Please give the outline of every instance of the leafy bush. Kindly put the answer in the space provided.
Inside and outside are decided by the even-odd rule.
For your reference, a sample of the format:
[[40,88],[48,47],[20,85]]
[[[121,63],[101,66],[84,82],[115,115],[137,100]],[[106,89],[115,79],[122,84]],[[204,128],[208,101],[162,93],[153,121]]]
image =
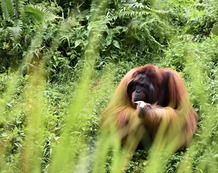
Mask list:
[[[68,172],[74,170],[78,172],[124,172],[152,172],[156,171],[163,172],[217,172],[217,150],[218,146],[216,140],[218,136],[217,121],[218,55],[218,38],[216,34],[216,30],[218,11],[218,4],[216,0],[204,1],[171,0],[167,1],[138,0],[106,1],[66,1],[36,1],[1,1],[0,35],[0,111],[2,115],[0,119],[0,171],[5,172]],[[179,71],[184,78],[193,104],[199,115],[199,129],[189,149],[173,154],[157,150],[137,151],[131,160],[129,160],[128,152],[124,151],[114,135],[104,137],[99,127],[99,116],[110,99],[118,83],[124,74],[132,68],[147,63],[154,63],[161,67],[170,67]]]

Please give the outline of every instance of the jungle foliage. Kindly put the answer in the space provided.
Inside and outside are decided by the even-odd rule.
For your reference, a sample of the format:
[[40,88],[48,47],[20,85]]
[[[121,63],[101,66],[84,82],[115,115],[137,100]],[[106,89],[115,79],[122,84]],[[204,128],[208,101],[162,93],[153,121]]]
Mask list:
[[0,132],[0,172],[7,172],[117,172],[124,172],[122,165],[127,160],[125,152],[121,150],[116,140],[108,138],[98,138],[100,132],[99,125],[99,117],[102,111],[106,106],[123,75],[133,67],[151,63],[161,67],[170,67],[180,72],[184,79],[193,105],[199,114],[199,129],[191,145],[187,150],[172,154],[166,153],[161,154],[156,151],[138,151],[128,163],[125,172],[205,172],[212,173],[218,171],[218,123],[218,92],[218,0],[82,0],[44,0],[0,0]]

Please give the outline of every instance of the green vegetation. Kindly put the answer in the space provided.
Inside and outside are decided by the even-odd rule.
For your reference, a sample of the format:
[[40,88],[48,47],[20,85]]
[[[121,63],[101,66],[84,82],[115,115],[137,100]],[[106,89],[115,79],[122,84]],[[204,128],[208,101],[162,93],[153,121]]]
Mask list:
[[[125,172],[177,172],[182,173],[195,172],[214,173],[218,171],[218,83],[218,0],[92,0],[83,1],[79,0],[70,1],[66,0],[45,1],[37,0],[1,0],[0,17],[0,172],[28,173],[33,172],[117,172],[124,172],[124,165],[126,165]],[[184,79],[193,105],[199,114],[199,128],[193,141],[188,149],[173,154],[155,149],[136,152],[131,160],[128,160],[128,152],[121,149],[119,143],[113,135],[109,136],[100,135],[99,116],[109,101],[118,83],[124,74],[133,67],[142,65],[152,63],[160,67],[170,67],[180,72]]]

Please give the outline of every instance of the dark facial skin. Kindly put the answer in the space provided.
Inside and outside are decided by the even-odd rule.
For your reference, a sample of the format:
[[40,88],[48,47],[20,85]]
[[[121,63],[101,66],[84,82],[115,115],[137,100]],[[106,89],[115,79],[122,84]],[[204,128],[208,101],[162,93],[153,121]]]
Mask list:
[[127,90],[129,92],[128,94],[133,103],[137,101],[143,101],[147,103],[152,103],[153,89],[153,85],[150,79],[144,74],[138,74],[129,84]]
[[146,102],[147,99],[145,98],[148,98],[148,90],[147,86],[145,86],[142,84],[137,84],[135,88],[135,90],[132,94],[132,98],[134,102],[138,101],[142,101]]

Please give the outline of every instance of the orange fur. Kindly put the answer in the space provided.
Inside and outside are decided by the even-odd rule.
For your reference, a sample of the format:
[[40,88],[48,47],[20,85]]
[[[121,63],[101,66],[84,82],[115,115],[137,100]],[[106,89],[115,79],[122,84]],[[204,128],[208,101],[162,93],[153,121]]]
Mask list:
[[[118,86],[116,91],[109,104],[101,115],[102,129],[115,129],[122,142],[133,150],[137,148],[138,143],[142,140],[147,140],[143,137],[146,135],[154,140],[157,134],[161,135],[167,145],[171,140],[177,139],[175,150],[176,150],[182,147],[186,147],[190,142],[197,128],[197,114],[190,105],[188,95],[184,84],[179,74],[175,71],[171,69],[160,69],[153,65],[149,64],[144,66],[135,68],[129,71],[123,78]],[[139,118],[139,107],[128,98],[127,93],[127,86],[130,81],[140,73],[144,73],[149,76],[155,84],[155,93],[156,103],[151,105],[146,106],[143,108],[144,118]],[[168,100],[168,104],[164,106],[157,103],[162,101],[164,99]],[[166,92],[161,92],[166,90]]]

